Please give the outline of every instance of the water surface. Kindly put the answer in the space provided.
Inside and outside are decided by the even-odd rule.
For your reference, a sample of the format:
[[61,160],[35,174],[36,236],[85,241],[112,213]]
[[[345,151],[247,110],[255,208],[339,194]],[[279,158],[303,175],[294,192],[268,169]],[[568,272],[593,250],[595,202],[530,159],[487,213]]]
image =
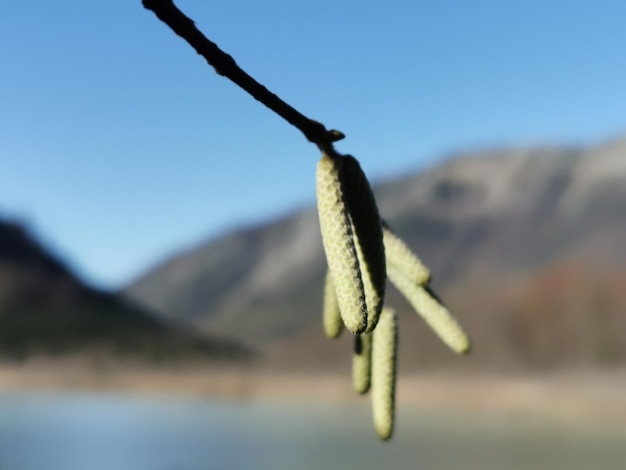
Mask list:
[[466,470],[520,470],[524,469],[569,470],[626,468],[626,426],[564,422],[539,418],[491,416],[479,413],[401,411],[395,438],[389,443],[379,443],[372,429],[369,410],[366,406],[273,404],[249,402],[170,398],[153,398],[108,394],[0,394],[0,470],[176,470],[231,469],[280,470],[333,468],[349,470],[383,469]]

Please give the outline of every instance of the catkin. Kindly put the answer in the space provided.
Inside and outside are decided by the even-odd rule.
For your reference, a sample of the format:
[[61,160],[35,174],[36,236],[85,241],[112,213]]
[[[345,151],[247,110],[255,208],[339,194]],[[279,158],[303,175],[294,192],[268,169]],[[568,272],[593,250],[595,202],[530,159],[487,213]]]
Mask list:
[[338,304],[341,316],[346,327],[354,334],[361,334],[367,326],[367,310],[364,290],[352,230],[349,212],[345,202],[341,180],[342,157],[331,157],[324,154],[317,165],[317,192],[318,212],[323,243],[329,268],[333,279]]
[[334,285],[330,271],[327,271],[324,289],[323,316],[323,325],[325,333],[328,338],[336,338],[340,336],[344,328],[344,326],[339,309]]
[[367,312],[367,326],[364,333],[371,333],[375,328],[382,310],[382,299],[380,296],[380,291],[375,284],[372,278],[371,272],[367,264],[363,249],[358,237],[357,236],[355,246],[359,263],[364,289]]
[[388,440],[393,433],[395,412],[395,401],[398,335],[397,317],[394,311],[388,308],[384,308],[381,314],[378,325],[373,334],[372,345],[371,387],[374,427],[379,437],[383,440]]
[[352,365],[353,385],[356,392],[360,394],[364,394],[367,393],[370,387],[371,371],[371,356],[372,334],[365,333],[354,337],[354,349]]
[[390,280],[406,298],[412,306],[423,318],[426,322],[447,346],[457,353],[462,355],[470,351],[470,340],[456,319],[451,315],[449,311],[434,298],[421,286],[417,284],[396,267],[390,264],[387,268],[387,272]]
[[343,170],[342,177],[346,200],[352,223],[360,265],[368,313],[368,323],[365,332],[371,332],[375,327],[383,307],[386,283],[386,268],[385,249],[383,240],[382,223],[374,196],[366,176],[357,160],[352,155],[345,155],[343,159]]
[[385,251],[388,263],[392,264],[400,270],[403,274],[414,282],[420,285],[426,285],[430,280],[431,274],[427,267],[422,262],[400,238],[383,222],[383,231]]

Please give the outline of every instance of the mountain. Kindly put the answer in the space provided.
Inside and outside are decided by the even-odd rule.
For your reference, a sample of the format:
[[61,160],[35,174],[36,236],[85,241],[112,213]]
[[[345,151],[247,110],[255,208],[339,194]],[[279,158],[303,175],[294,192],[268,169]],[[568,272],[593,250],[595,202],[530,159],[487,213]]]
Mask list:
[[45,250],[21,225],[0,220],[0,357],[6,360],[21,360],[32,357],[75,356],[98,358],[122,358],[154,363],[163,363],[181,360],[242,359],[249,357],[250,351],[232,341],[204,337],[170,325],[138,308],[130,306],[117,296],[90,288],[77,279],[63,263]]
[[[610,366],[626,363],[626,291],[626,166],[626,138],[590,147],[507,149],[461,154],[425,171],[389,180],[374,186],[381,214],[433,271],[434,287],[467,327],[475,341],[475,353],[459,367],[519,368],[523,369]],[[342,362],[350,341],[323,342],[320,318],[325,264],[316,212],[311,208],[262,225],[240,229],[171,257],[129,286],[123,295],[167,318],[233,337],[276,353],[276,362],[328,367]],[[412,313],[410,327],[402,327],[405,367],[454,367],[462,362],[447,353]],[[391,289],[387,304],[408,312],[410,307]]]

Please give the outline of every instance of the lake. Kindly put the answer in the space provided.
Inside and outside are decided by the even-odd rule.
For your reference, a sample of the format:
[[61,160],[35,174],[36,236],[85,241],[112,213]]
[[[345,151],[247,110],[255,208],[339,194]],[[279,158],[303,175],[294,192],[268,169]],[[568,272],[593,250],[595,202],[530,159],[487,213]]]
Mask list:
[[333,468],[349,470],[384,469],[464,470],[579,469],[609,469],[626,468],[626,426],[569,422],[531,417],[507,417],[474,412],[436,412],[400,411],[395,437],[388,443],[379,443],[372,428],[369,408],[360,404],[348,405],[240,402],[233,400],[209,400],[167,397],[156,398],[117,394],[60,393],[56,394],[0,394],[0,470],[178,470],[231,469],[280,470]]

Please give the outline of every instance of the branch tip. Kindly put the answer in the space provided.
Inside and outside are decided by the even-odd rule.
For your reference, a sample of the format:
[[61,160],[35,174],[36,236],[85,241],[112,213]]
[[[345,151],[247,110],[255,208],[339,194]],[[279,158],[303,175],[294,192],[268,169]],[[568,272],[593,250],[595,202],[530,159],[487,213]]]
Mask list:
[[323,124],[310,119],[285,102],[240,68],[232,57],[223,51],[196,28],[195,23],[181,11],[177,7],[172,0],[142,0],[143,6],[154,13],[157,17],[190,45],[214,68],[216,73],[229,79],[257,100],[266,106],[302,132],[309,141],[316,144],[320,149],[332,150],[332,143],[345,138],[344,134],[335,130],[328,131]]
[[340,131],[333,129],[329,131],[328,132],[329,136],[329,140],[332,142],[336,142],[341,140],[345,138],[345,134]]

